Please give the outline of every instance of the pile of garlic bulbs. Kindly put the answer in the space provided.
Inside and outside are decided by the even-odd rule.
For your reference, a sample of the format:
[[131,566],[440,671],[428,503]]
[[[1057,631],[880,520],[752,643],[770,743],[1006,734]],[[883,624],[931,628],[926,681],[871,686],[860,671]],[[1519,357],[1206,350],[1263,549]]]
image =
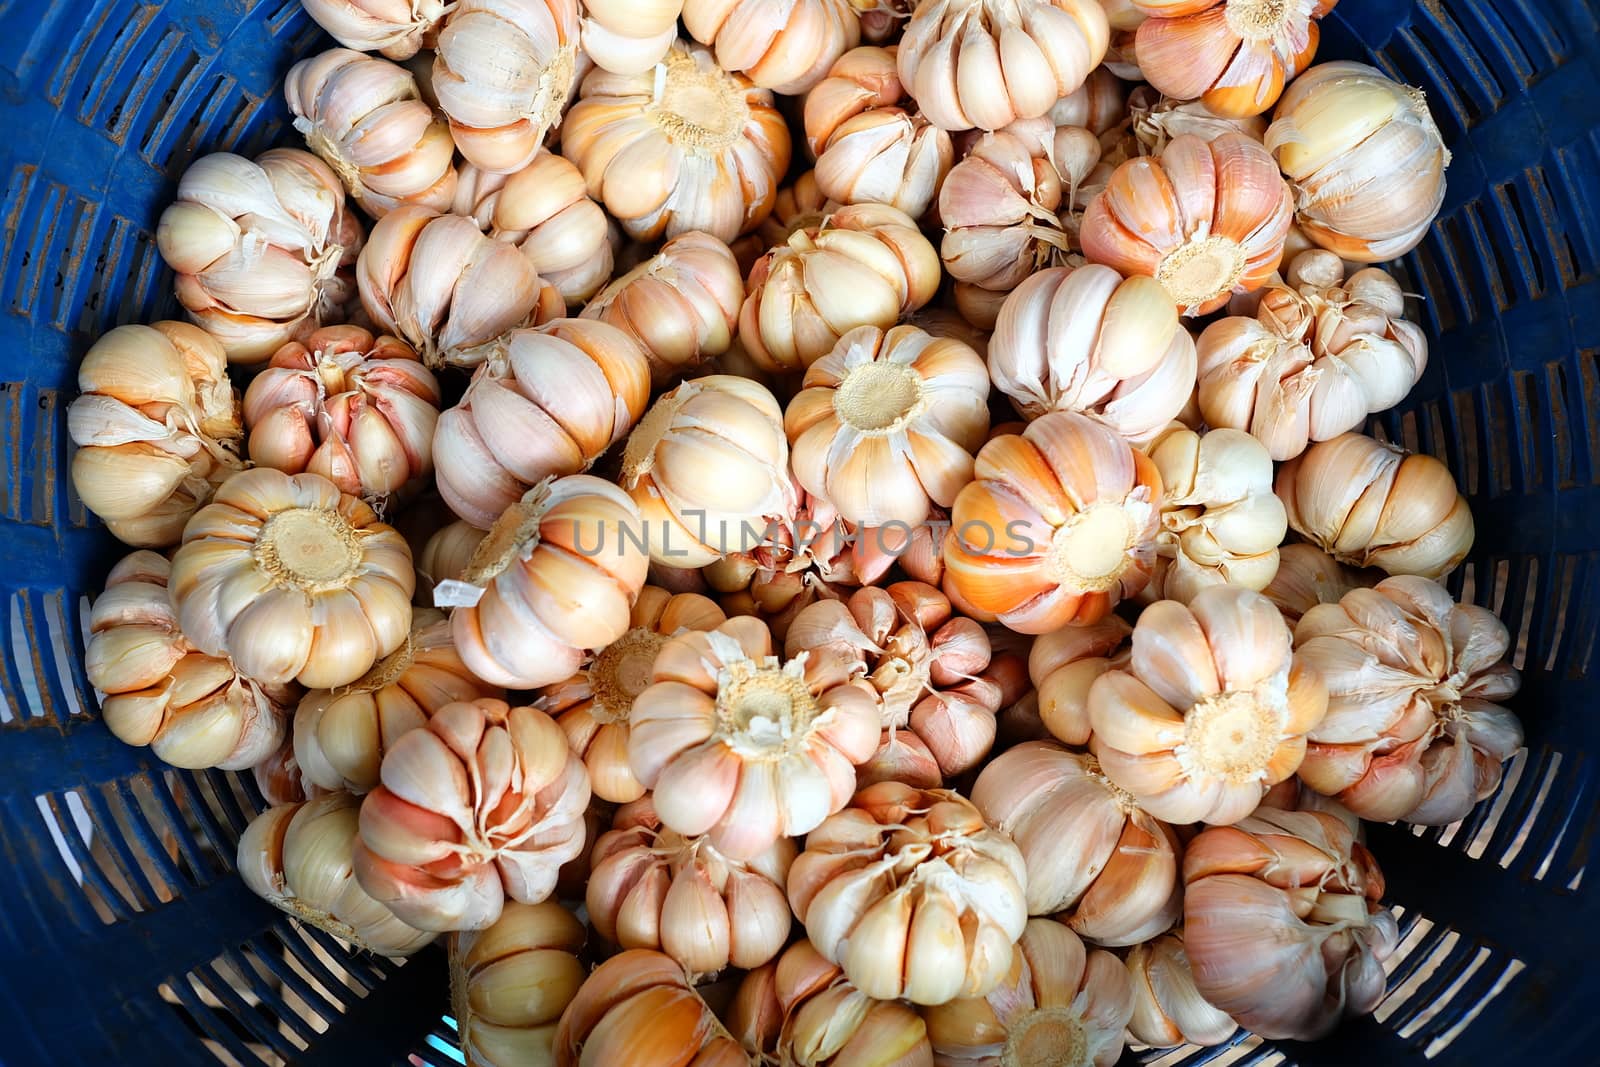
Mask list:
[[469,1065],[960,1064],[1106,1067],[1127,1049],[1320,1036],[1381,1001],[1398,934],[1361,818],[1444,826],[1488,799],[1523,741],[1507,627],[1440,584],[1473,548],[1473,516],[1445,465],[1362,432],[1418,384],[1430,355],[1402,284],[1377,264],[1415,248],[1441,207],[1448,156],[1420,93],[1356,63],[1315,63],[1320,0],[302,0],[339,45],[292,67],[283,90],[303,144],[193,160],[156,237],[186,321],[120,326],[87,352],[69,417],[77,495],[130,547],[92,610],[86,663],[111,731],[175,767],[254,771],[270,803],[238,841],[238,870],[268,902],[362,950],[402,956],[445,934],[462,1049]]

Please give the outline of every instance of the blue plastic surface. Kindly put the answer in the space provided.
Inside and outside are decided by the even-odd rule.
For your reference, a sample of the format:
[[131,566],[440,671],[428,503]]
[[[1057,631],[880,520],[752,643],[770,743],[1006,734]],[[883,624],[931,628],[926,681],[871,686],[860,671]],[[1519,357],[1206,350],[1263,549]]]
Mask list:
[[[84,599],[122,552],[71,493],[64,417],[83,350],[109,326],[175,316],[170,277],[153,249],[154,222],[190,159],[221,148],[252,154],[284,136],[280,78],[294,60],[328,45],[294,0],[0,0],[0,173],[4,235],[0,256],[0,987],[0,1062],[7,1064],[246,1064],[450,1064],[441,960],[436,949],[402,966],[348,955],[329,937],[301,930],[251,896],[231,871],[234,842],[260,799],[250,782],[228,774],[175,772],[110,737],[82,671]],[[1589,876],[1600,741],[1600,365],[1600,7],[1596,0],[1345,0],[1325,22],[1321,58],[1359,58],[1423,88],[1453,154],[1448,202],[1427,240],[1399,266],[1433,344],[1429,371],[1406,404],[1377,423],[1389,438],[1445,459],[1477,516],[1478,546],[1453,587],[1499,612],[1518,639],[1528,751],[1513,762],[1500,793],[1460,825],[1425,832],[1374,826],[1370,836],[1406,934],[1390,994],[1377,1014],[1316,1045],[1261,1045],[1160,1055],[1162,1064],[1281,1062],[1312,1064],[1483,1063],[1509,1054],[1536,1063],[1594,1063],[1600,1030],[1600,871]]]

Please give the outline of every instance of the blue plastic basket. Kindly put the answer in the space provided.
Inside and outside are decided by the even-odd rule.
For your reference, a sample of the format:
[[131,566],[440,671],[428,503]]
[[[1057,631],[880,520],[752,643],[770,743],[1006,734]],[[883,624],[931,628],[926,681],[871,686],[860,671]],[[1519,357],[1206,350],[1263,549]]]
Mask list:
[[[453,1063],[438,950],[401,965],[345,953],[332,938],[298,928],[250,894],[231,870],[235,842],[261,797],[235,774],[172,772],[102,727],[82,667],[87,599],[121,552],[71,492],[63,414],[82,352],[106,328],[176,315],[151,231],[181,172],[196,155],[225,148],[253,154],[285,134],[279,83],[291,62],[328,44],[293,0],[0,0],[0,177],[4,183],[0,294],[0,800],[0,1064],[292,1064]],[[1498,612],[1516,636],[1528,749],[1511,764],[1500,793],[1463,823],[1440,830],[1370,829],[1405,935],[1389,995],[1377,1014],[1314,1046],[1240,1042],[1223,1051],[1164,1054],[1162,1063],[1476,1063],[1513,1053],[1537,1063],[1594,1063],[1600,1030],[1600,872],[1588,876],[1600,749],[1600,663],[1590,674],[1600,612],[1600,11],[1596,0],[1347,0],[1325,21],[1321,58],[1359,58],[1423,89],[1454,155],[1445,210],[1425,242],[1400,265],[1407,289],[1420,293],[1435,356],[1414,395],[1377,428],[1392,439],[1443,458],[1457,475],[1477,517],[1478,545],[1453,587]]]

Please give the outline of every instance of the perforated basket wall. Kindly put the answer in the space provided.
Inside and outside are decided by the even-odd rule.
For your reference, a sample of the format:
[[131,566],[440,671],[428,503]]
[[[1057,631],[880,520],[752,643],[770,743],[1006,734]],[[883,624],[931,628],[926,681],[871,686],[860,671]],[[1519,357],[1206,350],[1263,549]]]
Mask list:
[[[112,739],[81,667],[86,598],[121,552],[71,493],[63,416],[83,350],[111,325],[174,316],[170,279],[153,247],[153,225],[185,165],[198,154],[226,148],[252,154],[285,135],[279,82],[293,60],[327,45],[295,0],[0,0],[0,173],[4,238],[0,258],[0,880],[0,1061],[9,1064],[452,1064],[438,951],[400,965],[346,954],[333,939],[297,928],[248,893],[231,871],[235,841],[261,797],[233,774],[175,772]],[[1454,155],[1447,206],[1429,237],[1399,268],[1432,338],[1434,357],[1422,384],[1376,431],[1449,462],[1478,517],[1478,546],[1453,588],[1498,611],[1516,636],[1528,749],[1514,760],[1499,795],[1460,825],[1425,832],[1377,826],[1370,831],[1406,935],[1378,1014],[1317,1045],[1281,1046],[1244,1039],[1223,1050],[1169,1052],[1159,1063],[1478,1063],[1510,1053],[1537,1063],[1590,1063],[1600,1028],[1600,875],[1588,876],[1600,730],[1600,664],[1593,663],[1600,611],[1600,13],[1596,0],[1345,0],[1325,22],[1322,58],[1360,58],[1423,88]]]

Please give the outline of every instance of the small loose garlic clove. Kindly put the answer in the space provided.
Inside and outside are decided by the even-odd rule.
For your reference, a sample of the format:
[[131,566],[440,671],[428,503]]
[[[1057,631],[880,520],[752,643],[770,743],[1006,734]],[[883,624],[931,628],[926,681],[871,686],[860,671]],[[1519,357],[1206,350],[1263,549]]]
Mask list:
[[609,958],[591,973],[562,1015],[556,1033],[554,1067],[658,1067],[670,1063],[693,1064],[697,1067],[745,1067],[749,1059],[674,961],[661,953],[635,948]]
[[456,520],[433,533],[428,539],[421,553],[416,555],[419,594],[426,594],[420,603],[433,607],[433,591],[440,582],[461,580],[485,535],[484,531],[463,520]]
[[1158,1049],[1190,1044],[1208,1047],[1222,1044],[1237,1031],[1237,1025],[1228,1015],[1205,1000],[1196,987],[1193,969],[1185,950],[1181,929],[1166,933],[1131,950],[1125,960],[1134,988],[1134,1011],[1128,1025],[1129,1034],[1138,1043]]
[[534,904],[508,903],[496,923],[481,931],[451,934],[448,949],[453,1015],[467,1067],[518,1067],[553,1063],[555,1034],[560,1016],[586,979],[587,969],[578,956],[586,941],[584,924],[558,902],[550,901]]
[[438,23],[451,6],[448,0],[345,0],[303,0],[303,6],[314,21],[346,48],[362,52],[377,51],[390,59],[405,60],[416,54],[435,31]]
[[895,524],[857,527],[851,534],[853,541],[850,545],[850,570],[855,582],[864,585],[876,585],[891,568],[896,566],[908,577],[937,587],[942,584],[944,571],[941,547],[944,533],[950,526],[948,509],[932,506],[927,519],[908,532]]
[[725,70],[745,75],[756,85],[785,95],[801,95],[820,81],[836,59],[860,42],[860,24],[849,0],[796,0],[777,7],[764,0],[683,0],[683,24],[689,36],[712,49],[719,65]]
[[583,49],[599,68],[616,74],[631,75],[644,73],[661,61],[677,37],[677,23],[684,6],[684,0],[583,0],[580,36]]
[[1109,670],[1127,670],[1131,653],[1128,641],[1133,629],[1117,615],[1109,615],[1089,625],[1067,626],[1039,637],[1033,643],[1027,657],[1028,674],[1037,691],[1037,713],[1047,734],[1068,745],[1081,747],[1087,745],[1091,735],[1088,702],[1090,688],[1096,679]]

